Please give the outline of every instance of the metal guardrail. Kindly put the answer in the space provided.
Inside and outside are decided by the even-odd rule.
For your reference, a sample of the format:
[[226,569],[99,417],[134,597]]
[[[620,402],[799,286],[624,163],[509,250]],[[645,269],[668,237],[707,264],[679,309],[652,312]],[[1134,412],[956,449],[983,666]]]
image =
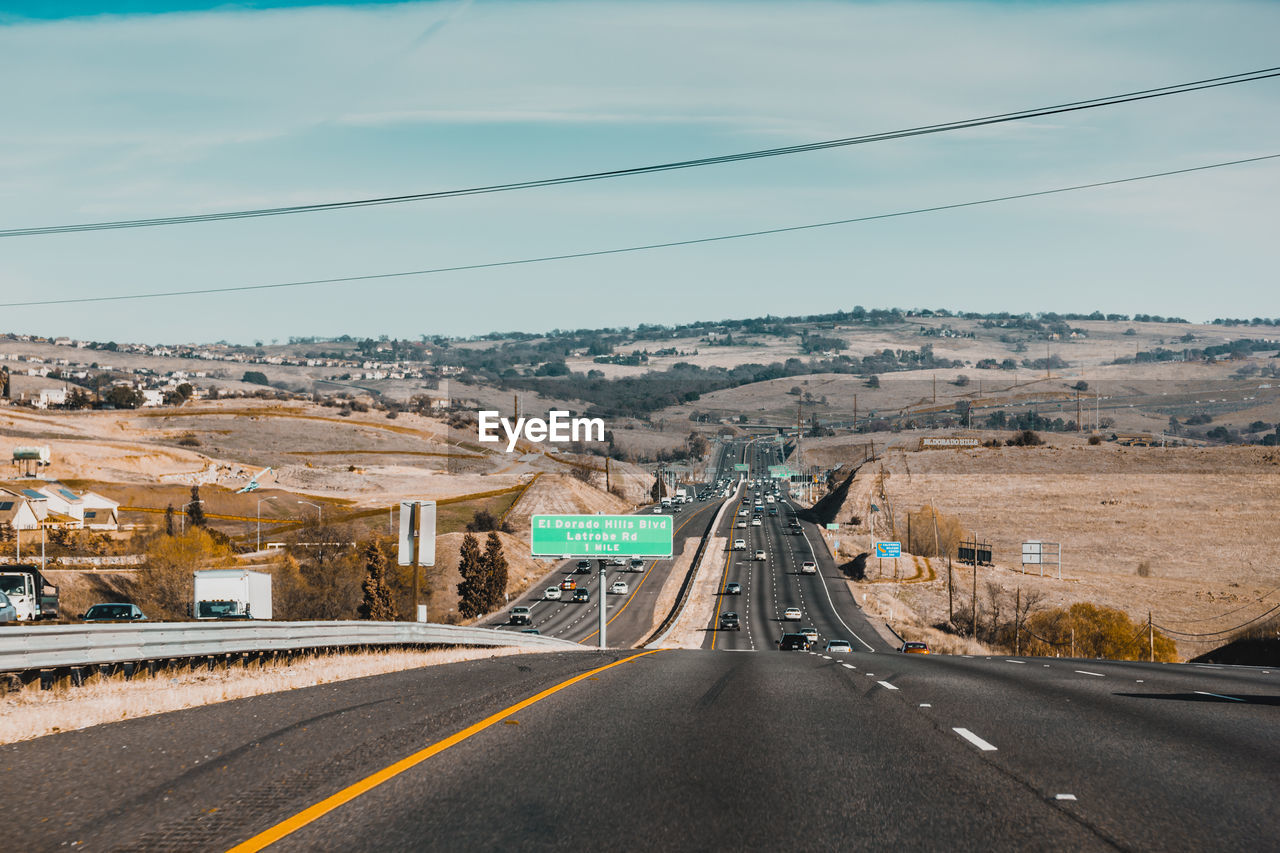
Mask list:
[[582,645],[561,639],[485,628],[406,622],[343,621],[339,622],[242,622],[118,623],[95,625],[17,625],[0,627],[0,672],[28,672],[36,670],[250,653],[338,647],[400,645],[450,645],[519,647],[531,650],[583,649]]

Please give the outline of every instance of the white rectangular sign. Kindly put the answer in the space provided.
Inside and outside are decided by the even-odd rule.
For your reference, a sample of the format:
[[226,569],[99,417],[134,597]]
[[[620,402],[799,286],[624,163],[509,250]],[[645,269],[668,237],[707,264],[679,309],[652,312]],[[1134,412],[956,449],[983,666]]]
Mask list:
[[1041,541],[1022,542],[1022,564],[1027,565],[1037,565],[1042,562],[1043,544]]
[[436,523],[436,501],[402,501],[400,505],[399,530],[398,564],[404,566],[411,565],[414,561],[414,549],[416,544],[419,566],[434,566]]

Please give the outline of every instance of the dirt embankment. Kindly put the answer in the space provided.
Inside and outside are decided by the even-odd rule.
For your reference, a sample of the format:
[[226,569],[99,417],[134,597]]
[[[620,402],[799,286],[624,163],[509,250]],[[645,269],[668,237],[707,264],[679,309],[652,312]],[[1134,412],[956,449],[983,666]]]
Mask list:
[[[1084,601],[1117,608],[1139,622],[1150,612],[1156,625],[1189,634],[1211,634],[1242,624],[1277,603],[1280,584],[1280,521],[1275,496],[1280,493],[1280,452],[1265,448],[1130,448],[1080,445],[892,453],[859,471],[836,515],[841,530],[823,532],[842,562],[871,551],[873,540],[905,540],[907,513],[932,503],[940,513],[957,517],[964,529],[992,545],[994,566],[977,568],[976,595],[980,617],[994,595],[1003,595],[1006,612],[1016,595],[1043,595],[1037,610]],[[905,552],[895,571],[892,561],[867,560],[868,581],[855,585],[855,596],[870,593],[897,605],[899,618],[928,625],[947,621],[949,609],[972,608],[976,581],[970,568],[954,567],[949,597],[945,559],[928,560]],[[1033,539],[1062,544],[1062,581],[1054,567],[1022,569],[1022,543]],[[1225,636],[1194,637],[1172,634],[1184,659],[1223,643]]]
[[625,514],[632,509],[631,505],[616,496],[589,485],[571,476],[562,474],[543,474],[528,489],[507,514],[506,519],[518,533],[527,539],[531,526],[531,517],[536,514],[593,514],[599,512],[610,514]]

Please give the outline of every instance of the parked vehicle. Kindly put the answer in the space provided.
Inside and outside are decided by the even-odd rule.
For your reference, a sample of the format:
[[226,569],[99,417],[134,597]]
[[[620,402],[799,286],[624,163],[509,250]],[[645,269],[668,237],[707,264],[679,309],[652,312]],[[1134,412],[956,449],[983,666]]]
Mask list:
[[238,569],[199,570],[194,573],[194,600],[193,613],[196,619],[253,619],[268,620],[272,618],[271,574]]
[[17,621],[17,617],[16,610],[8,598],[4,593],[0,593],[0,622],[10,622]]
[[47,580],[43,575],[39,567],[34,565],[18,564],[13,566],[5,566],[0,572],[0,593],[4,593],[13,607],[18,621],[44,620],[57,618],[59,600],[58,587]]

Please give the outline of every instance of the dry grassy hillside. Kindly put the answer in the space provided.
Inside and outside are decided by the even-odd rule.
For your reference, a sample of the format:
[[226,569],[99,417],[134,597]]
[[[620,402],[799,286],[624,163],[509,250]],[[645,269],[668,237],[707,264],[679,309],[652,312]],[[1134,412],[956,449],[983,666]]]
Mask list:
[[600,511],[609,514],[621,514],[629,512],[632,507],[618,497],[586,484],[571,476],[559,474],[546,474],[539,477],[507,514],[506,521],[511,524],[518,534],[527,537],[531,527],[531,516],[537,514],[593,514]]
[[[846,558],[869,549],[873,538],[904,538],[906,513],[931,502],[944,514],[957,516],[964,528],[992,544],[996,568],[978,570],[979,598],[990,580],[1009,591],[1035,589],[1048,596],[1045,604],[1090,601],[1117,607],[1142,620],[1152,610],[1156,622],[1187,633],[1207,633],[1241,623],[1273,604],[1280,574],[1280,451],[1262,448],[1127,448],[1110,445],[1056,444],[1044,447],[896,452],[862,470],[839,513],[841,551]],[[912,582],[891,585],[929,623],[947,618],[945,572],[939,565],[907,558],[898,568]],[[1020,572],[1022,541],[1037,539],[1062,543],[1064,581],[1043,580]],[[1180,652],[1188,656],[1216,641],[1178,637]],[[970,597],[972,578],[965,570],[965,602]],[[883,470],[886,501],[876,481]],[[887,524],[890,510],[896,518],[896,531]],[[883,511],[869,513],[873,501]],[[875,519],[874,537],[866,523]],[[873,576],[880,565],[871,560]]]

